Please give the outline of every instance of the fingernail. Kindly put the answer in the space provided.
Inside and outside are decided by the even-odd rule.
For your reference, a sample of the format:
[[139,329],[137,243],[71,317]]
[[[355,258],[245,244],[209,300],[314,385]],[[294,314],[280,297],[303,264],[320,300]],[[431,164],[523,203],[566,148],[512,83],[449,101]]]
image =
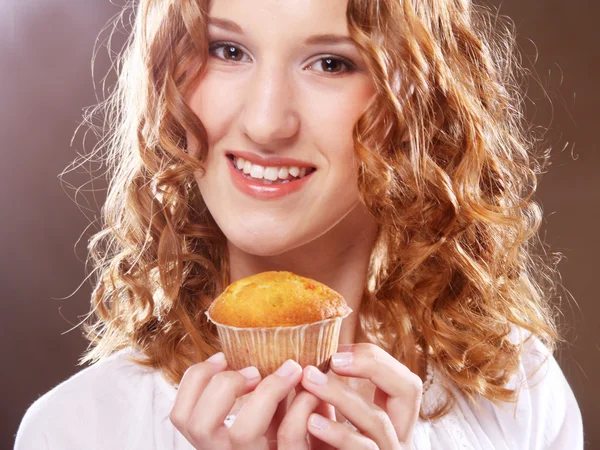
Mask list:
[[309,419],[309,425],[317,429],[322,430],[328,428],[329,424],[327,420],[323,417],[317,414],[311,414],[310,418]]
[[339,367],[346,366],[351,364],[353,360],[353,353],[349,352],[343,352],[341,353],[337,353],[332,356],[331,361],[332,364]]
[[297,365],[293,360],[287,360],[284,364],[277,369],[276,374],[280,376],[285,377],[289,376],[295,372]]
[[260,377],[260,374],[257,368],[253,366],[250,366],[240,370],[239,371],[243,376],[249,380],[251,380]]
[[327,376],[315,367],[310,367],[308,371],[308,379],[312,382],[319,385],[323,385],[327,383]]
[[210,358],[206,359],[206,361],[214,364],[218,364],[222,363],[225,359],[224,354],[223,355],[222,351],[211,356]]

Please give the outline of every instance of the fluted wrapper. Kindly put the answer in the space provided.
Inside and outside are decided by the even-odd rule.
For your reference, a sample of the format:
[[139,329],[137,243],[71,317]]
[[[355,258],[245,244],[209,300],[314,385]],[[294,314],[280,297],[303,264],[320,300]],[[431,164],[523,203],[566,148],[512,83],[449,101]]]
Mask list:
[[249,366],[256,366],[263,378],[274,372],[288,359],[293,359],[303,367],[313,365],[324,371],[328,369],[331,356],[337,351],[339,336],[342,320],[353,312],[349,307],[347,312],[342,316],[302,325],[286,327],[261,327],[243,328],[224,325],[212,320],[208,311],[205,313],[210,321],[216,325],[224,355],[231,370],[239,370]]

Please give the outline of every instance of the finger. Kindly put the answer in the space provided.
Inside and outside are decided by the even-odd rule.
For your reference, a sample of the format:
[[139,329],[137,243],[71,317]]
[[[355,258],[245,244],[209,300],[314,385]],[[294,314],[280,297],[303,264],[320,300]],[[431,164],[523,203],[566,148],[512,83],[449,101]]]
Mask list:
[[308,431],[313,435],[333,448],[344,450],[380,450],[375,442],[367,437],[362,435],[346,425],[333,421],[318,414],[311,414],[308,421]]
[[398,439],[386,412],[376,405],[360,396],[356,391],[340,381],[326,375],[313,366],[307,366],[303,372],[302,385],[309,391],[324,401],[333,405],[339,411],[364,434],[376,442],[382,450],[396,448],[398,444]]
[[[278,429],[277,438],[278,450],[287,450],[291,449],[296,450],[334,450],[329,445],[320,442],[311,435],[307,433],[307,424],[309,416],[313,412],[317,412],[332,419],[336,417],[332,406],[328,405],[306,390],[301,390],[295,397]],[[308,444],[310,440],[310,447]]]
[[[335,408],[331,405],[319,399],[311,393],[305,390],[301,383],[296,386],[296,393],[297,395],[304,391],[307,395],[311,395],[318,402],[315,409],[307,412],[305,417],[302,420],[303,426],[303,433],[307,435],[307,424],[310,413],[314,412],[331,420],[336,421],[336,415]],[[309,433],[308,432],[309,449],[314,450],[333,450],[330,446]]]
[[284,398],[277,406],[276,410],[270,423],[265,434],[265,438],[268,443],[269,450],[278,450],[277,439],[277,433],[278,427],[281,422],[285,416],[287,411],[287,406],[288,400]]
[[419,413],[423,387],[420,377],[412,372],[408,368],[382,349],[374,344],[360,343],[337,349],[344,351],[333,355],[330,366],[332,371],[343,376],[369,379],[377,388],[375,396],[375,404],[386,411],[396,431],[398,439],[402,442],[409,442]]
[[227,368],[227,363],[223,353],[217,353],[204,362],[191,366],[184,374],[178,388],[177,395],[169,417],[174,426],[189,440],[191,439],[187,432],[187,423],[198,400],[212,377]]
[[[314,412],[326,418],[335,422],[336,420],[336,416],[335,409],[332,405],[320,400],[319,404]],[[309,433],[309,440],[310,444],[309,448],[312,450],[333,450],[333,448],[313,435]],[[307,431],[308,429],[308,419],[307,421]]]
[[193,443],[205,444],[214,441],[218,437],[223,438],[227,433],[227,427],[224,422],[227,415],[233,407],[237,399],[254,388],[260,380],[260,373],[256,367],[251,366],[238,371],[227,371],[219,373],[213,376],[199,398],[189,418],[187,425],[187,432],[193,440]]
[[348,351],[338,352],[332,356],[330,367],[334,372],[340,375],[368,379],[391,397],[410,397],[415,396],[414,384],[418,384],[419,377],[381,348],[373,344],[363,343],[343,346]]
[[287,397],[299,382],[302,375],[302,368],[298,363],[292,360],[288,360],[274,373],[268,376],[260,383],[256,387],[245,403],[229,431],[229,437],[234,446],[245,448],[266,436],[267,440],[276,440],[278,427],[287,407]]

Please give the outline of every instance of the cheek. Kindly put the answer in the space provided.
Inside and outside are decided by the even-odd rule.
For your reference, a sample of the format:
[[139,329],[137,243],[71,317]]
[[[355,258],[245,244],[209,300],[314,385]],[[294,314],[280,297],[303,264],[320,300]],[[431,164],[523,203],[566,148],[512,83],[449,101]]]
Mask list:
[[[232,119],[235,115],[236,107],[236,102],[239,101],[240,95],[237,91],[234,86],[228,85],[226,90],[224,87],[222,78],[221,80],[210,71],[198,83],[194,89],[186,98],[188,104],[194,113],[202,122],[206,130],[208,137],[209,147],[227,133]],[[190,151],[195,152],[196,148],[193,145]]]
[[[311,117],[312,128],[317,139],[317,144],[325,154],[336,158],[353,157],[353,143],[352,134],[355,123],[367,107],[374,94],[374,87],[363,79],[362,82],[353,83],[334,95],[310,96],[310,102],[306,104],[307,117]],[[344,155],[337,154],[333,155],[333,151],[344,153]]]

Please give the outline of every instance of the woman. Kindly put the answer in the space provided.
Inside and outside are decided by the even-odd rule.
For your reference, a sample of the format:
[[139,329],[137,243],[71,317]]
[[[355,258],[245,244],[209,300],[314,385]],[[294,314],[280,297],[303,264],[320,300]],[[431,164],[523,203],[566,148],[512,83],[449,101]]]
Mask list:
[[[110,165],[111,183],[104,211],[105,227],[89,244],[98,279],[92,301],[96,321],[86,329],[92,345],[82,361],[94,363],[38,400],[27,412],[17,436],[16,448],[191,449],[341,448],[346,449],[583,448],[581,416],[573,394],[551,352],[558,336],[543,282],[553,273],[531,253],[542,213],[532,198],[539,165],[531,152],[534,145],[523,124],[510,53],[511,33],[498,27],[490,34],[488,13],[467,0],[330,0],[326,2],[245,0],[141,0],[136,13],[134,30],[123,57],[118,87],[102,107],[109,127],[99,151]],[[254,367],[229,371],[214,330],[203,314],[210,302],[231,282],[265,270],[287,270],[321,281],[341,293],[355,312],[343,322],[339,349],[327,374],[289,361],[262,381]]]

